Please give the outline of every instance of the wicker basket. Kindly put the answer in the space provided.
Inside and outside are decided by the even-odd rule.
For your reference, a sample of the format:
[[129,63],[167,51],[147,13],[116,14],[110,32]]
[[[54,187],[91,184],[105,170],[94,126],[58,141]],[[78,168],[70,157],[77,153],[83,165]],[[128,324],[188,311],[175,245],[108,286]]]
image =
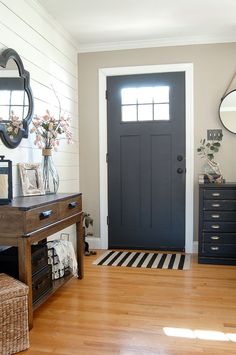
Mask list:
[[28,290],[28,286],[17,280],[7,275],[2,273],[0,276],[0,355],[8,355],[16,353],[29,348],[28,314],[28,303],[27,298]]

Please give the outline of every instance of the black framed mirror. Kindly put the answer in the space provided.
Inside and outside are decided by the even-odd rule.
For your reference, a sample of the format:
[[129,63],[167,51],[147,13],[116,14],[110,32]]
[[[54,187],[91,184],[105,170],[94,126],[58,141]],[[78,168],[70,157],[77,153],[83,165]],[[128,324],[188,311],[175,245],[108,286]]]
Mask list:
[[4,144],[9,148],[16,148],[20,143],[23,138],[28,138],[28,128],[33,116],[33,97],[30,85],[30,76],[29,72],[25,70],[21,59],[17,52],[14,49],[8,48],[2,50],[0,53],[0,136]]
[[232,90],[226,95],[222,98],[221,103],[219,109],[219,116],[222,123],[225,128],[229,131],[235,134],[236,134],[236,90]]

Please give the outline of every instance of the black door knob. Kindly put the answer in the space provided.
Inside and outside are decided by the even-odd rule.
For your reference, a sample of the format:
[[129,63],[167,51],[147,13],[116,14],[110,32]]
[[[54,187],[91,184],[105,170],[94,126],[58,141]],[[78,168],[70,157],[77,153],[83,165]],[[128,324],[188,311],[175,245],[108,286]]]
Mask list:
[[178,161],[182,161],[183,160],[183,156],[182,155],[178,155],[177,158]]
[[183,169],[182,168],[178,168],[177,171],[178,174],[182,174],[183,173]]

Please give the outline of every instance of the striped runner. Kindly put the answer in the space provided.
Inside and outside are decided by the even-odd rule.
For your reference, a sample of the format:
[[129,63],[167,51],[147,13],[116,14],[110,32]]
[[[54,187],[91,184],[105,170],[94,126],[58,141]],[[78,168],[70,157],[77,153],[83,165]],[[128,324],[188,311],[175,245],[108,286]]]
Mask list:
[[129,267],[147,268],[169,269],[181,270],[185,270],[190,269],[190,264],[191,258],[189,254],[185,255],[183,254],[161,253],[146,252],[116,251],[108,250],[93,262],[93,264],[97,265]]

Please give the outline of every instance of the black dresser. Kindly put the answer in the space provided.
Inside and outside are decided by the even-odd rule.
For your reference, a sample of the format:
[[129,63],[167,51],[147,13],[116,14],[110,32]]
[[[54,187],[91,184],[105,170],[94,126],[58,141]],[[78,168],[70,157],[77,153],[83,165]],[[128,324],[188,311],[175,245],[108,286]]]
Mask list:
[[198,262],[201,263],[217,264],[236,265],[236,183],[228,183],[216,184],[199,184],[199,235]]

